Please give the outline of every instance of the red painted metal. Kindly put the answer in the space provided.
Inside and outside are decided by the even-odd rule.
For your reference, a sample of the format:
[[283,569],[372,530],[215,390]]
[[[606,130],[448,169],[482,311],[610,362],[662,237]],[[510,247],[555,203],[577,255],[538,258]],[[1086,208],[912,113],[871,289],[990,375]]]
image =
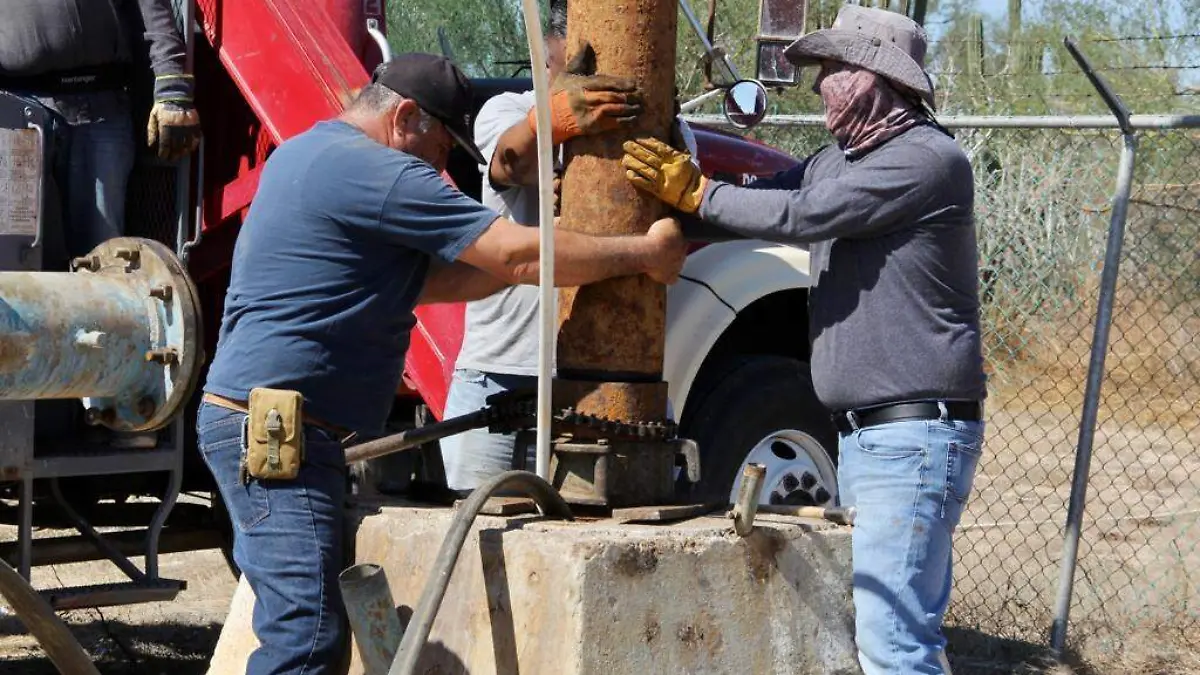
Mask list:
[[701,167],[706,175],[723,174],[738,176],[765,176],[791,168],[797,164],[797,159],[779,150],[754,140],[706,127],[693,125]]
[[303,0],[199,0],[200,14],[205,33],[218,52],[220,59],[250,105],[277,143],[307,129],[316,121],[335,116],[369,78],[355,51],[322,6]]

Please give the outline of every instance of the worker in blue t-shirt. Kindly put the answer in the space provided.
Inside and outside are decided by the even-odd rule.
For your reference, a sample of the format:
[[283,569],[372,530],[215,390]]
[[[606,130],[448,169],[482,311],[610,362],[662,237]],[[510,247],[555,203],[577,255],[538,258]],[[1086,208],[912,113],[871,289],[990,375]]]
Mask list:
[[[456,142],[482,164],[480,153],[470,139],[470,84],[446,58],[406,53],[382,67],[345,112],[280,145],[266,164],[255,199],[237,241],[218,344],[198,418],[199,445],[235,525],[234,558],[256,595],[253,626],[260,646],[250,657],[247,673],[334,673],[344,649],[343,616],[336,578],[343,566],[343,505],[346,480],[342,442],[349,434],[379,435],[400,379],[416,304],[480,299],[508,285],[538,282],[538,234],[467,198],[441,179],[450,149]],[[555,231],[555,283],[569,287],[642,272],[663,283],[675,281],[687,252],[677,221],[666,219],[652,224],[645,236],[593,237],[561,230]],[[248,403],[257,387],[302,395],[304,455],[294,479],[257,478],[243,463]]]

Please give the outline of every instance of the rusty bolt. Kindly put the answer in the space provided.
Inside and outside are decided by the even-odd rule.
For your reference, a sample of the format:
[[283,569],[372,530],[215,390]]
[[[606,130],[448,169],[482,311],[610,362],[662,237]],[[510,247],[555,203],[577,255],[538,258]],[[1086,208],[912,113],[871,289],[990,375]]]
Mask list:
[[95,426],[101,424],[111,424],[115,417],[115,412],[112,408],[101,409],[92,407],[85,410],[85,421],[88,425]]
[[153,397],[147,395],[140,398],[137,404],[137,411],[144,419],[148,419],[153,416],[157,409],[157,404]]
[[170,302],[173,296],[173,288],[169,285],[164,284],[154,287],[150,291],[150,296],[159,299],[164,302]]
[[173,364],[178,362],[178,353],[176,349],[172,348],[165,348],[161,349],[155,349],[145,352],[145,360],[165,365]]
[[117,258],[125,260],[131,264],[135,264],[140,261],[140,250],[135,248],[122,248],[116,250],[114,254]]
[[82,269],[94,272],[99,270],[100,266],[100,260],[98,256],[92,255],[73,258],[70,263],[70,270],[75,271]]

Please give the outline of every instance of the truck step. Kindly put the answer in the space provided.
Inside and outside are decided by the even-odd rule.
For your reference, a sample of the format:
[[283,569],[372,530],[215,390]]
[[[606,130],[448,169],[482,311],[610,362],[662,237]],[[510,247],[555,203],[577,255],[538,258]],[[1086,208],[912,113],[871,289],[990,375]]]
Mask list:
[[41,590],[39,592],[51,605],[56,610],[65,610],[167,601],[173,600],[187,586],[185,581],[166,579],[135,581]]

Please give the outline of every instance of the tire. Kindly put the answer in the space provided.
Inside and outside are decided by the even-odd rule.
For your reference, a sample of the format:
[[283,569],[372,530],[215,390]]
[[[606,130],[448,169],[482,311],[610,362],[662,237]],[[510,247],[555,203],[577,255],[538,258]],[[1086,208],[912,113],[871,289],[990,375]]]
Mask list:
[[814,391],[808,364],[797,359],[773,355],[737,356],[711,370],[700,382],[681,420],[681,436],[695,440],[699,446],[701,481],[693,485],[682,478],[679,485],[683,498],[691,502],[735,502],[743,466],[750,461],[768,466],[759,502],[763,503],[799,505],[833,505],[836,501],[837,433],[825,408],[820,404]]

